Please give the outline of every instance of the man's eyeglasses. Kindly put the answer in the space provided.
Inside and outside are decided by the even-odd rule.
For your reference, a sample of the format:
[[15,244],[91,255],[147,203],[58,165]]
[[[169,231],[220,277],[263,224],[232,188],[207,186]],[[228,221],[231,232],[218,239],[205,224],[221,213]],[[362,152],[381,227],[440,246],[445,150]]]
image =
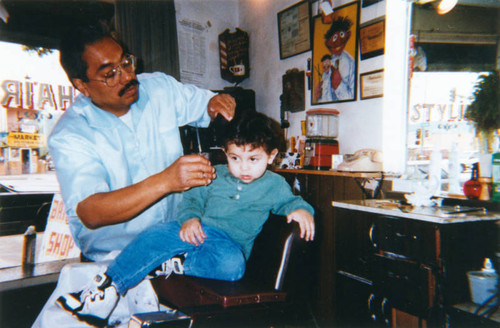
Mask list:
[[113,68],[104,75],[104,80],[90,79],[88,80],[104,83],[109,87],[114,87],[119,84],[122,74],[122,68],[126,73],[131,73],[135,72],[136,66],[136,57],[127,53],[121,63]]

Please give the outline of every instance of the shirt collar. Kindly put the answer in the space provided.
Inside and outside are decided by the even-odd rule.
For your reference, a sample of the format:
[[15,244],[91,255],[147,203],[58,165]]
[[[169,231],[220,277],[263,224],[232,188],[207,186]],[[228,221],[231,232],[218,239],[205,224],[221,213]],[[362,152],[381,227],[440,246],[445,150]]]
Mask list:
[[[83,104],[81,112],[86,118],[91,126],[98,128],[105,128],[114,127],[120,122],[119,118],[115,115],[100,108],[91,102],[90,98],[87,97],[80,93],[78,101],[81,101]],[[149,98],[146,92],[141,84],[139,84],[139,96],[137,101],[130,106],[130,111],[132,111],[132,116],[134,125],[138,125],[137,124],[149,100]]]

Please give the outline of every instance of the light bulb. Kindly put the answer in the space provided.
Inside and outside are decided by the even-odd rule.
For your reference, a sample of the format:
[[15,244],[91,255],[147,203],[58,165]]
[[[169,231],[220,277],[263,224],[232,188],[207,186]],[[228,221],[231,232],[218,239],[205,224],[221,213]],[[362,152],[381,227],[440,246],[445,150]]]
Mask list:
[[439,4],[437,8],[437,13],[441,15],[445,14],[449,12],[454,8],[457,3],[457,0],[442,0]]

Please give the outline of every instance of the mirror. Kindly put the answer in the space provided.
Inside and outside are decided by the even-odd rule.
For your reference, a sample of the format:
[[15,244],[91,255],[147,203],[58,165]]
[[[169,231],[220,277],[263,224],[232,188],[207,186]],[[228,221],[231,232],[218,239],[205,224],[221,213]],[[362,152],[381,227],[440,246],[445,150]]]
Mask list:
[[[410,44],[410,63],[409,102],[407,120],[407,175],[409,179],[423,179],[427,177],[433,155],[441,162],[441,193],[452,195],[463,195],[462,187],[464,182],[471,178],[472,164],[481,161],[481,147],[473,124],[465,119],[467,108],[473,100],[474,89],[480,75],[499,68],[500,46],[498,42],[500,33],[500,2],[495,0],[459,0],[457,5],[447,14],[439,15],[436,10],[438,1],[415,1],[412,6],[412,14]],[[486,175],[488,168],[486,164],[482,166]]]

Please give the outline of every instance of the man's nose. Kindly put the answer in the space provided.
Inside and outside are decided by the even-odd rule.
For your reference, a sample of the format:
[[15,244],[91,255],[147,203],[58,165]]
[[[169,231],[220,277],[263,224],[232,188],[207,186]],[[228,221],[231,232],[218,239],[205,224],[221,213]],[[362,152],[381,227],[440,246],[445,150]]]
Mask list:
[[135,74],[134,72],[130,73],[129,73],[120,67],[120,84],[124,85],[128,83],[130,81],[135,77],[134,74]]

